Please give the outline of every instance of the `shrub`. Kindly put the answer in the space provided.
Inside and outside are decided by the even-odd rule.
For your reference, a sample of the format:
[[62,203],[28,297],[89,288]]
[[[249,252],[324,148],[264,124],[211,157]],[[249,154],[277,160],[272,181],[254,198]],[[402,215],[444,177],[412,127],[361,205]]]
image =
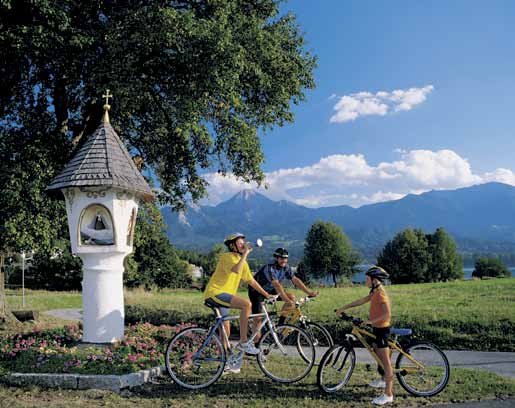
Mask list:
[[475,263],[475,268],[472,274],[473,277],[483,278],[484,277],[507,277],[512,275],[506,266],[505,266],[499,258],[494,258],[482,257],[477,259]]

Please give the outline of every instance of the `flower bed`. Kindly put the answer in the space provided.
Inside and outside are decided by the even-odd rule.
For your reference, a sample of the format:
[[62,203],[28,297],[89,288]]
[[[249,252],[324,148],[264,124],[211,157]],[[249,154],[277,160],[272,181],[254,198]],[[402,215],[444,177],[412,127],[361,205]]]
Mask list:
[[31,334],[18,334],[0,338],[0,373],[4,374],[10,372],[29,373],[113,374],[117,375],[126,374],[140,370],[159,366],[164,364],[164,351],[168,341],[174,334],[183,329],[186,325],[169,326],[165,325],[155,326],[148,323],[140,323],[127,327],[124,340],[105,347],[88,347],[80,344],[82,333],[79,325],[71,324],[59,329],[42,331],[35,326]]

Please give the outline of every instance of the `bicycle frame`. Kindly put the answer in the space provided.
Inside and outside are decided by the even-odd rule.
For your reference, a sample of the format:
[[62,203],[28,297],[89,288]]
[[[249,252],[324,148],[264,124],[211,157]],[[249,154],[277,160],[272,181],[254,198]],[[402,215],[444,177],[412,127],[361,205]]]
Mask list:
[[295,307],[289,309],[283,310],[279,312],[279,316],[284,317],[289,324],[295,324],[299,321],[302,323],[309,321],[308,317],[302,313],[301,306],[307,303],[311,298],[302,298],[295,302]]
[[[218,308],[214,308],[216,316],[215,324],[210,329],[208,335],[201,346],[194,355],[195,361],[199,357],[202,351],[209,343],[215,334],[220,327],[223,335],[223,342],[228,345],[228,351],[232,353],[232,349],[227,332],[223,323],[226,321],[239,320],[239,316],[230,316],[222,317]],[[286,354],[286,351],[280,342],[275,331],[275,327],[264,304],[262,306],[263,313],[249,315],[249,319],[260,317],[265,317],[260,324],[256,331],[252,335],[248,341],[252,341],[263,328],[267,325],[272,333],[273,338],[276,344],[283,354]]]
[[[384,370],[384,365],[372,346],[370,344],[365,338],[366,337],[376,338],[373,334],[367,330],[353,325],[351,333],[352,336],[360,341],[360,342],[369,352],[375,360],[380,367]],[[400,369],[396,369],[392,367],[394,373],[403,372],[413,372],[417,371],[421,369],[424,370],[425,366],[416,360],[410,355],[403,350],[399,343],[395,340],[389,340],[388,344],[391,350],[395,350],[399,353],[402,354],[417,366],[412,368],[407,367]]]

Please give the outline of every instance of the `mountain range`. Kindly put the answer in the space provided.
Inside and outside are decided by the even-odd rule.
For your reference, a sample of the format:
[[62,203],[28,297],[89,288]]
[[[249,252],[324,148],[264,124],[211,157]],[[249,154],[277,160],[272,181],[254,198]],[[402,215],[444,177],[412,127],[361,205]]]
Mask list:
[[363,256],[369,259],[375,257],[384,244],[398,232],[408,227],[421,228],[427,232],[433,232],[437,227],[442,227],[453,236],[461,252],[515,252],[515,187],[499,183],[487,183],[461,189],[432,191],[418,195],[408,195],[401,199],[354,208],[347,206],[309,208],[287,201],[274,201],[253,190],[243,190],[228,200],[215,206],[188,207],[185,212],[173,213],[168,206],[161,209],[167,227],[167,233],[172,243],[181,248],[208,250],[232,231],[241,231],[251,239],[261,237],[271,247],[285,245],[296,255],[301,256],[305,236],[311,225],[317,220],[330,221],[340,225]]

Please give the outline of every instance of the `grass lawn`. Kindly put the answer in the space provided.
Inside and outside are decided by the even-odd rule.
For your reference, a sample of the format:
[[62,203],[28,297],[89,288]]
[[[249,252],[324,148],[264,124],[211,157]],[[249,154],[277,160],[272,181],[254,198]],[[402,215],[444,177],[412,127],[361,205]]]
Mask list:
[[[370,407],[370,401],[377,395],[377,391],[365,385],[374,378],[374,373],[367,371],[359,364],[345,390],[332,394],[321,394],[316,384],[316,371],[312,372],[308,378],[297,384],[287,385],[274,384],[263,376],[253,358],[244,363],[241,374],[223,377],[208,389],[195,392],[184,390],[171,383],[168,378],[161,378],[155,383],[138,387],[122,396],[109,392],[90,390],[83,391],[49,390],[37,388],[13,388],[0,384],[0,406],[13,408],[33,406],[72,407],[163,407],[282,407],[311,407],[315,408],[336,407]],[[503,378],[487,372],[459,369],[453,369],[448,387],[443,392],[433,398],[416,398],[409,395],[395,382],[396,399],[394,404],[389,406],[402,407],[424,406],[448,402],[469,401],[499,398],[513,398],[515,394],[515,381]]]
[[[165,407],[283,407],[287,406],[308,407],[369,407],[371,400],[378,392],[364,385],[374,378],[375,373],[367,371],[359,364],[345,390],[329,395],[320,393],[316,385],[316,367],[308,377],[298,384],[286,385],[274,384],[261,373],[253,358],[245,361],[241,374],[224,377],[211,387],[199,392],[186,391],[171,383],[168,378],[162,378],[155,383],[142,386],[120,396],[109,392],[90,390],[81,391],[47,390],[35,387],[27,388],[13,388],[0,383],[0,407],[50,406],[55,407]],[[431,322],[437,320],[456,320],[465,324],[507,320],[512,323],[515,319],[515,279],[498,279],[498,280],[391,286],[388,290],[392,299],[394,315],[396,319]],[[449,385],[441,394],[428,399],[411,397],[395,382],[396,407],[424,406],[448,402],[469,401],[499,398],[515,398],[515,381],[488,372],[475,370],[453,369]],[[150,292],[135,290],[126,292],[126,303],[132,305],[142,305],[155,308],[207,314],[209,310],[202,306],[202,293],[182,290]],[[362,287],[326,288],[320,290],[320,298],[309,306],[309,314],[313,320],[327,321],[334,318],[332,310],[336,307],[366,294],[368,289]],[[40,311],[63,308],[81,308],[81,293],[61,293],[41,291],[27,291],[27,308]],[[64,322],[42,315],[40,325],[55,326]],[[30,323],[14,326],[21,331],[31,331]],[[358,309],[358,314],[364,316],[367,310],[365,306]]]
[[[392,301],[393,317],[393,324],[422,328],[422,335],[431,340],[440,339],[444,345],[457,349],[461,343],[466,348],[476,348],[480,350],[511,350],[515,349],[511,335],[515,326],[515,278],[507,278],[480,281],[461,281],[445,283],[398,285],[386,287]],[[202,293],[198,291],[182,290],[165,290],[159,291],[125,290],[126,304],[185,313],[186,317],[193,314],[207,315],[212,312],[203,306]],[[316,301],[309,304],[304,309],[313,321],[329,325],[337,323],[333,310],[337,307],[368,294],[368,289],[362,286],[339,288],[322,288]],[[40,311],[64,308],[82,308],[81,293],[74,292],[27,291],[27,308]],[[367,316],[368,304],[352,310],[354,314],[363,317]],[[20,302],[19,296],[9,296],[10,308],[16,309],[14,302]],[[246,297],[246,290],[241,290],[241,295]],[[303,292],[295,291],[298,296],[302,296]],[[472,339],[471,334],[477,336]]]
[[[388,286],[387,290],[392,300],[394,318],[410,317],[427,320],[443,318],[450,320],[495,320],[506,319],[513,320],[515,315],[515,278],[506,278],[480,281],[461,281],[445,283],[417,284]],[[125,290],[126,304],[142,305],[171,310],[209,312],[202,304],[202,293],[198,291],[180,290],[145,291],[139,290]],[[369,290],[363,286],[340,288],[322,288],[318,299],[310,305],[310,312],[315,319],[325,320],[334,316],[333,309],[367,294]],[[80,292],[58,292],[26,290],[26,309],[43,311],[64,308],[82,308],[82,300]],[[21,309],[21,299],[19,290],[14,291],[10,290],[7,294],[11,309]],[[366,313],[367,305],[355,310],[360,310],[362,315]],[[297,296],[303,296],[302,292],[296,290]],[[246,295],[246,290],[241,290],[242,297]]]

